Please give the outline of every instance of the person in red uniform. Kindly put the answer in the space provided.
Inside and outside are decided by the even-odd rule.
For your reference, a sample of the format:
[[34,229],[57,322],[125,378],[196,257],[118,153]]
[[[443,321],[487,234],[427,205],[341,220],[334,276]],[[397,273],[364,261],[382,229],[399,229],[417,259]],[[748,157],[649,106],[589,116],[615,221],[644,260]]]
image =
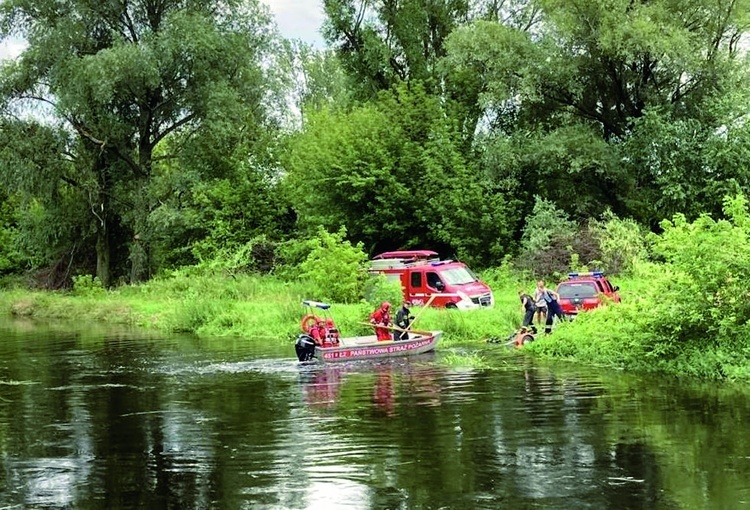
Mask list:
[[310,337],[312,337],[316,344],[320,346],[325,346],[324,344],[326,336],[326,333],[323,321],[322,320],[318,320],[310,325],[307,331]]
[[376,336],[378,341],[387,341],[392,340],[390,330],[386,327],[391,326],[390,311],[390,303],[384,301],[379,308],[370,315],[370,323],[374,325]]

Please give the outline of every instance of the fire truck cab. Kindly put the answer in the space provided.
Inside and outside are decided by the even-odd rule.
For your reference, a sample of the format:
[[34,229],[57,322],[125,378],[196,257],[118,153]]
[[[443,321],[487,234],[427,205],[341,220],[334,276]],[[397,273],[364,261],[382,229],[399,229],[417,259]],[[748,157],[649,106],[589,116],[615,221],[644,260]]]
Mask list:
[[489,286],[480,280],[464,263],[451,260],[440,260],[436,252],[427,250],[385,252],[374,257],[371,261],[370,272],[374,274],[385,274],[387,278],[400,281],[404,299],[414,305],[424,305],[432,296],[431,306],[465,310],[483,307],[490,307],[494,305],[494,296]]

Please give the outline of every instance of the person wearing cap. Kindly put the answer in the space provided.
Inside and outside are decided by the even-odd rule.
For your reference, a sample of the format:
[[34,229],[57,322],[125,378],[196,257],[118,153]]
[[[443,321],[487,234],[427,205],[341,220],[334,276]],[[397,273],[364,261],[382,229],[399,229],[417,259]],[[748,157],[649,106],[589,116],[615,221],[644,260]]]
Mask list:
[[391,326],[390,311],[390,302],[383,302],[379,308],[370,315],[370,322],[375,328],[375,333],[378,341],[386,341],[391,340],[391,335],[388,327]]
[[[395,325],[402,330],[407,330],[414,319],[409,310],[410,303],[404,301],[396,314]],[[404,340],[408,340],[409,336],[408,331],[393,330],[393,341]]]

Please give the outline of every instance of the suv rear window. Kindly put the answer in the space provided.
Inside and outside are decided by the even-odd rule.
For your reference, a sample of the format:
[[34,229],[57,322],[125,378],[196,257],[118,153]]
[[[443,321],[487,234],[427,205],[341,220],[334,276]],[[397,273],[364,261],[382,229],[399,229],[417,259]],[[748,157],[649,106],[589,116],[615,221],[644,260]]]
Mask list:
[[583,298],[596,297],[599,292],[593,282],[566,282],[560,284],[557,291],[561,298]]

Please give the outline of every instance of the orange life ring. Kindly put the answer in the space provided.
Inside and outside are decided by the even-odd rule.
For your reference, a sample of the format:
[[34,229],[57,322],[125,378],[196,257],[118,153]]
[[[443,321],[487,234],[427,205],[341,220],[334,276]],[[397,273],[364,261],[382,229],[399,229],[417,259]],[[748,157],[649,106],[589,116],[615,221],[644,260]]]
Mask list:
[[318,324],[322,319],[317,316],[313,314],[306,314],[302,319],[300,323],[301,330],[306,333],[309,333],[311,327]]

